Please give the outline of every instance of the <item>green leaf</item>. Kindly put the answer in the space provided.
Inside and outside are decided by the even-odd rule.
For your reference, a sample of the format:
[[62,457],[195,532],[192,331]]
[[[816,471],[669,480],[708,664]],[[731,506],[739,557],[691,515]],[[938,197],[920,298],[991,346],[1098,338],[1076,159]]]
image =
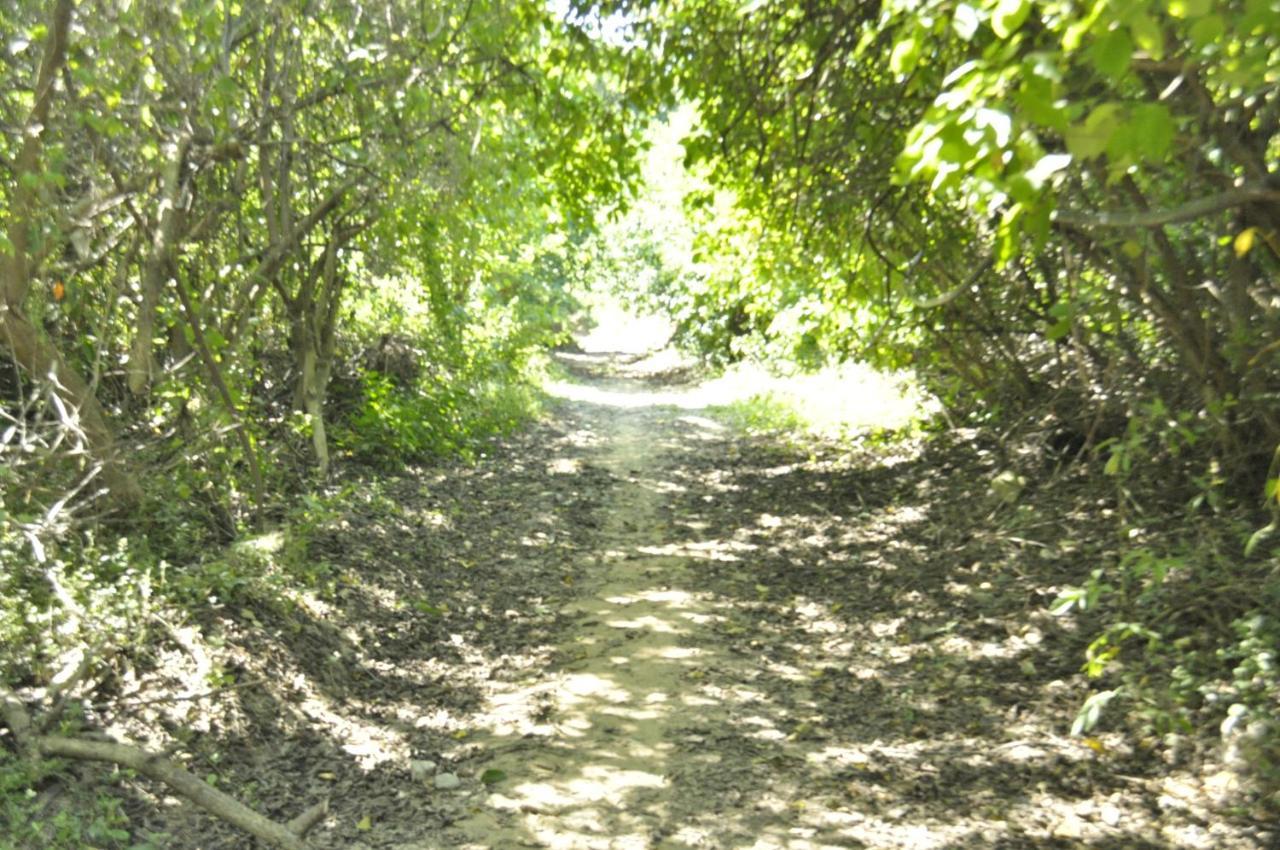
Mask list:
[[904,76],[910,73],[916,66],[920,57],[922,46],[918,33],[913,33],[910,37],[896,43],[890,56],[890,68],[893,73],[899,76]]
[[998,37],[1005,39],[1009,37],[1020,28],[1025,21],[1030,11],[1030,0],[999,0],[991,21],[993,30]]
[[1020,242],[1020,220],[1023,210],[1022,204],[1016,203],[1003,214],[997,233],[997,251],[996,264],[997,268],[1004,268],[1018,253]]
[[1133,42],[1126,30],[1117,27],[1095,42],[1090,51],[1091,59],[1095,68],[1104,75],[1112,79],[1119,79],[1127,73],[1133,53]]
[[507,774],[502,769],[491,768],[484,771],[479,778],[483,785],[493,785],[503,781],[507,778]]
[[1084,122],[1067,129],[1065,138],[1069,152],[1078,159],[1089,159],[1100,155],[1105,151],[1120,123],[1121,113],[1120,105],[1115,103],[1104,103],[1095,108]]
[[1119,125],[1108,146],[1107,153],[1118,162],[1163,162],[1171,148],[1176,132],[1176,127],[1168,110],[1163,104],[1147,103],[1133,107],[1127,120]]
[[1065,112],[1056,102],[1053,82],[1043,76],[1025,75],[1020,89],[1015,96],[1018,105],[1026,118],[1035,124],[1063,132],[1067,129],[1068,120]]
[[1190,27],[1189,35],[1192,41],[1199,49],[1214,43],[1220,39],[1225,32],[1225,25],[1221,16],[1214,14],[1202,18]]
[[1050,341],[1056,341],[1064,338],[1070,334],[1072,324],[1068,321],[1059,321],[1048,328],[1045,334],[1046,339]]
[[1061,592],[1052,605],[1049,612],[1054,616],[1062,616],[1070,612],[1072,608],[1077,606],[1083,598],[1084,592],[1083,588],[1074,587],[1070,587]]
[[1244,553],[1245,557],[1251,557],[1257,549],[1258,546],[1273,536],[1277,530],[1277,523],[1273,522],[1258,530],[1249,538],[1244,549]]
[[1116,690],[1107,690],[1093,694],[1086,700],[1071,727],[1071,735],[1077,736],[1094,728],[1101,716],[1103,710],[1109,702],[1119,694]]
[[1209,13],[1212,7],[1212,0],[1170,0],[1167,7],[1170,15],[1176,18],[1196,18],[1201,17]]
[[1130,16],[1128,21],[1133,40],[1140,48],[1144,50],[1154,59],[1162,59],[1164,52],[1164,38],[1162,29],[1155,19],[1145,12],[1139,12]]

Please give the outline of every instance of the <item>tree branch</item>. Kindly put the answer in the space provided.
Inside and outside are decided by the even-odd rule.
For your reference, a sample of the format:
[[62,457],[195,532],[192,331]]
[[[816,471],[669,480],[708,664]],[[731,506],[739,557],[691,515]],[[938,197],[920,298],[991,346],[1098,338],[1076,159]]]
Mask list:
[[1214,213],[1251,203],[1264,202],[1280,202],[1280,190],[1263,185],[1254,184],[1238,187],[1189,202],[1181,206],[1162,210],[1135,210],[1088,212],[1073,210],[1058,210],[1055,214],[1055,222],[1073,226],[1112,228],[1152,228],[1195,220]]
[[312,806],[286,824],[271,820],[200,779],[179,765],[161,755],[121,743],[55,736],[37,736],[33,734],[34,725],[25,705],[8,689],[0,687],[0,718],[9,727],[19,751],[30,756],[42,755],[105,762],[128,768],[166,785],[215,816],[282,850],[309,850],[304,836],[328,811],[327,800]]

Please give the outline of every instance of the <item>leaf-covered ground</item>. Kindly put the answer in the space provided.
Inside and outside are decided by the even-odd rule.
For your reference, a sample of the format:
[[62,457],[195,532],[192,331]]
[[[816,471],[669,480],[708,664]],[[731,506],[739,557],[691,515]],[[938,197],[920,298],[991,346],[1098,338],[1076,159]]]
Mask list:
[[[1233,780],[1202,752],[1112,731],[1081,740],[1065,734],[1086,687],[1078,674],[1085,635],[1045,611],[1062,586],[1086,575],[1097,518],[1079,508],[1071,477],[1049,468],[1027,487],[1020,515],[986,488],[1003,459],[974,436],[859,451],[738,437],[700,408],[696,393],[615,356],[576,354],[563,360],[578,376],[547,420],[504,442],[477,463],[352,478],[307,546],[317,587],[285,606],[234,602],[201,627],[214,642],[204,659],[233,684],[209,699],[142,706],[114,719],[122,731],[167,728],[167,745],[195,771],[282,821],[326,797],[331,811],[309,837],[316,848],[565,848],[770,848],[1263,847],[1276,839],[1252,823],[1223,816]],[[138,836],[155,830],[174,848],[249,848],[251,840],[137,780],[123,780]]]

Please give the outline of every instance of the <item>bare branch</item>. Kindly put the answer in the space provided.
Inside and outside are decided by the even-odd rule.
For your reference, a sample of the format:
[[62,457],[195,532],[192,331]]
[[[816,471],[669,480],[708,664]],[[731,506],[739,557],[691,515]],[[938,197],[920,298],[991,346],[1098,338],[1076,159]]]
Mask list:
[[1196,220],[1212,214],[1251,203],[1266,202],[1280,202],[1280,190],[1266,186],[1254,184],[1235,188],[1189,202],[1179,207],[1161,210],[1135,210],[1088,212],[1072,210],[1058,210],[1055,214],[1055,220],[1062,224],[1085,227],[1122,228],[1153,228]]

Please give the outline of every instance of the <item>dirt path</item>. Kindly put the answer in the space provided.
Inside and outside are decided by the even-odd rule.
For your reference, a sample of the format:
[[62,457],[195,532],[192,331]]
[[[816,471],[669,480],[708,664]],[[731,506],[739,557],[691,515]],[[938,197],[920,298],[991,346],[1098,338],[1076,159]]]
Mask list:
[[[1275,839],[1243,813],[1230,814],[1231,775],[1191,742],[1105,725],[1086,741],[1065,734],[1089,684],[1078,673],[1088,631],[1048,614],[1047,605],[1090,557],[1091,514],[1060,509],[1074,498],[1069,480],[1025,495],[1025,515],[1004,516],[983,492],[999,461],[974,435],[863,450],[741,438],[712,420],[694,393],[605,354],[566,358],[577,377],[557,388],[564,399],[550,419],[507,440],[477,462],[353,478],[306,552],[323,580],[286,609],[239,602],[205,631],[219,634],[219,665],[261,685],[226,692],[203,736],[187,739],[185,760],[227,787],[251,789],[261,809],[287,818],[314,799],[331,799],[330,813],[310,837],[315,847],[349,850],[835,850],[839,848],[1252,848]],[[142,786],[131,809],[182,850],[249,848],[242,833],[184,809],[163,815]],[[192,724],[190,718],[137,715],[138,729]]]
[[1084,686],[1077,675],[1080,641],[1044,611],[1063,565],[1021,545],[982,538],[990,507],[972,485],[990,473],[981,451],[969,448],[924,458],[909,447],[860,458],[806,458],[782,446],[744,442],[705,417],[693,397],[625,376],[608,358],[576,358],[582,381],[564,412],[595,436],[589,461],[605,468],[614,482],[595,507],[602,520],[595,548],[582,554],[581,594],[567,605],[554,664],[492,694],[479,714],[473,775],[503,778],[477,795],[437,847],[621,850],[1021,847],[1149,847],[1252,846],[1263,838],[1227,825],[1210,813],[1211,789],[1118,734],[1082,741],[1063,734]]
[[596,380],[591,404],[578,404],[575,411],[600,440],[597,461],[619,482],[601,506],[603,546],[585,557],[590,564],[582,596],[564,607],[570,618],[569,644],[559,650],[561,661],[554,670],[538,671],[527,684],[492,695],[484,720],[489,735],[482,748],[497,755],[483,766],[506,777],[470,817],[456,827],[467,848],[546,847],[561,850],[698,846],[700,820],[721,816],[707,807],[716,794],[686,785],[704,771],[711,780],[724,754],[707,745],[708,733],[731,723],[730,708],[698,687],[708,668],[750,678],[746,666],[719,642],[710,625],[725,620],[713,595],[698,586],[696,557],[672,543],[671,495],[686,488],[678,480],[685,450],[718,430],[712,422],[682,415],[680,409],[654,404],[653,391],[637,380]]

